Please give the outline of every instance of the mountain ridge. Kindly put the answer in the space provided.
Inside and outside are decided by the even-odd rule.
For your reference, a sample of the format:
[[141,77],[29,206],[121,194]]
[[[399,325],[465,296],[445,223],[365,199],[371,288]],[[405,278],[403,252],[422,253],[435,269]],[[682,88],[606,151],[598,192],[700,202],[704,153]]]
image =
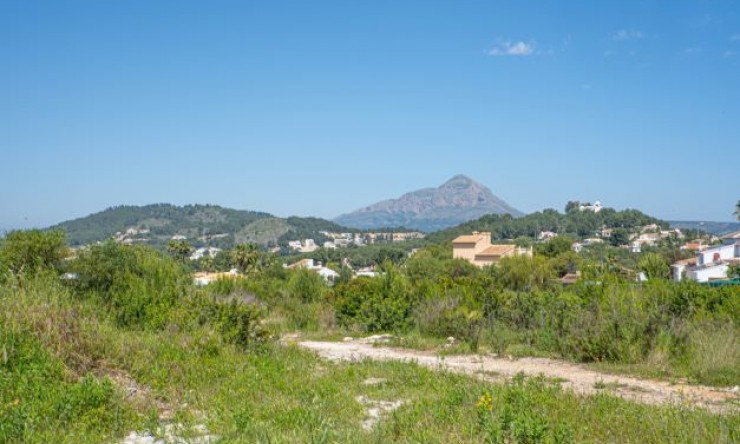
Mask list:
[[386,199],[339,216],[333,220],[338,224],[355,228],[364,229],[393,226],[403,226],[429,232],[451,227],[480,217],[487,214],[510,214],[518,218],[524,214],[494,194],[486,187],[467,176],[459,173],[438,187],[429,187],[405,193],[394,199]]
[[175,235],[181,235],[197,244],[229,248],[237,243],[252,242],[262,245],[277,244],[293,238],[298,239],[316,237],[320,237],[319,231],[355,231],[324,219],[309,217],[296,217],[280,218],[266,212],[239,210],[208,204],[195,204],[180,206],[164,203],[139,206],[135,205],[123,205],[111,207],[99,212],[53,225],[48,229],[61,229],[66,232],[68,241],[73,246],[79,246],[107,239],[130,229],[137,232],[131,235],[132,242],[141,242],[156,245],[163,245]]

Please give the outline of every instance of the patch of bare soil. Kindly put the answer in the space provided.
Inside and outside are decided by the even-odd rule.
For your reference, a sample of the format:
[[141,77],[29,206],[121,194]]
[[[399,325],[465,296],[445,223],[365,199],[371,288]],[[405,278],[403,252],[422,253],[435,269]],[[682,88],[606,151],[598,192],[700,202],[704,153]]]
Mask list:
[[323,358],[335,361],[360,361],[366,359],[385,361],[408,361],[431,369],[471,375],[480,379],[497,383],[521,373],[530,376],[543,376],[560,382],[562,387],[582,395],[589,395],[606,391],[614,395],[629,400],[649,404],[663,404],[686,405],[704,408],[716,413],[737,412],[740,395],[735,391],[682,383],[674,384],[664,381],[650,380],[627,376],[614,375],[593,370],[577,364],[545,358],[525,358],[515,359],[476,355],[451,355],[441,356],[431,351],[420,351],[379,346],[377,341],[362,339],[346,340],[341,342],[297,341],[297,346],[317,352]]

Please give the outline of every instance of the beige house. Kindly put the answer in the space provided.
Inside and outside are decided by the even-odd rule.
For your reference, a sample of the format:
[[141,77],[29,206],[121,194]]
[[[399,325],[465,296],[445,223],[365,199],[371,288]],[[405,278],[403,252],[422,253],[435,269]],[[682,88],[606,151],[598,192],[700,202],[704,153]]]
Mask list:
[[491,244],[491,232],[474,232],[470,235],[463,235],[453,240],[453,258],[463,259],[477,266],[482,267],[494,264],[504,257],[520,255],[532,256],[532,248],[521,248],[511,244]]

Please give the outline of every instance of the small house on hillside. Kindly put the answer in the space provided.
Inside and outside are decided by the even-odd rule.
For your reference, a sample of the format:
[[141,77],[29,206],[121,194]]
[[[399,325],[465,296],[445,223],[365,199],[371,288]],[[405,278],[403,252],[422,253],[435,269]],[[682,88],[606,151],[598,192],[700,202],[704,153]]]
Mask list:
[[285,268],[290,269],[306,269],[314,272],[320,275],[325,281],[329,282],[333,282],[340,274],[326,266],[325,268],[321,262],[316,262],[312,259],[302,259],[295,263],[290,265],[284,265]]
[[463,235],[453,240],[453,258],[466,260],[474,265],[481,267],[493,265],[504,257],[521,255],[532,256],[532,248],[524,248],[518,247],[512,244],[491,244],[491,232],[474,232],[470,235]]

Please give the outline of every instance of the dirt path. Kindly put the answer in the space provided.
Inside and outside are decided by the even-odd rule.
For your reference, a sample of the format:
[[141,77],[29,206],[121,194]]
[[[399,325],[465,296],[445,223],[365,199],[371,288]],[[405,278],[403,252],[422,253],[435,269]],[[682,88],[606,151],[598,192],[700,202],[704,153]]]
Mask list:
[[367,359],[386,361],[409,361],[425,367],[470,375],[489,381],[499,382],[512,377],[521,372],[530,376],[542,375],[561,381],[562,387],[584,395],[607,392],[626,399],[651,404],[686,404],[705,408],[714,412],[738,412],[737,403],[740,399],[737,389],[720,389],[703,386],[679,384],[604,373],[589,369],[581,365],[543,358],[529,358],[511,359],[488,356],[472,355],[456,355],[440,356],[432,351],[420,351],[380,346],[367,340],[357,339],[351,341],[337,342],[295,341],[298,346],[317,352],[321,357],[336,361],[356,361]]

